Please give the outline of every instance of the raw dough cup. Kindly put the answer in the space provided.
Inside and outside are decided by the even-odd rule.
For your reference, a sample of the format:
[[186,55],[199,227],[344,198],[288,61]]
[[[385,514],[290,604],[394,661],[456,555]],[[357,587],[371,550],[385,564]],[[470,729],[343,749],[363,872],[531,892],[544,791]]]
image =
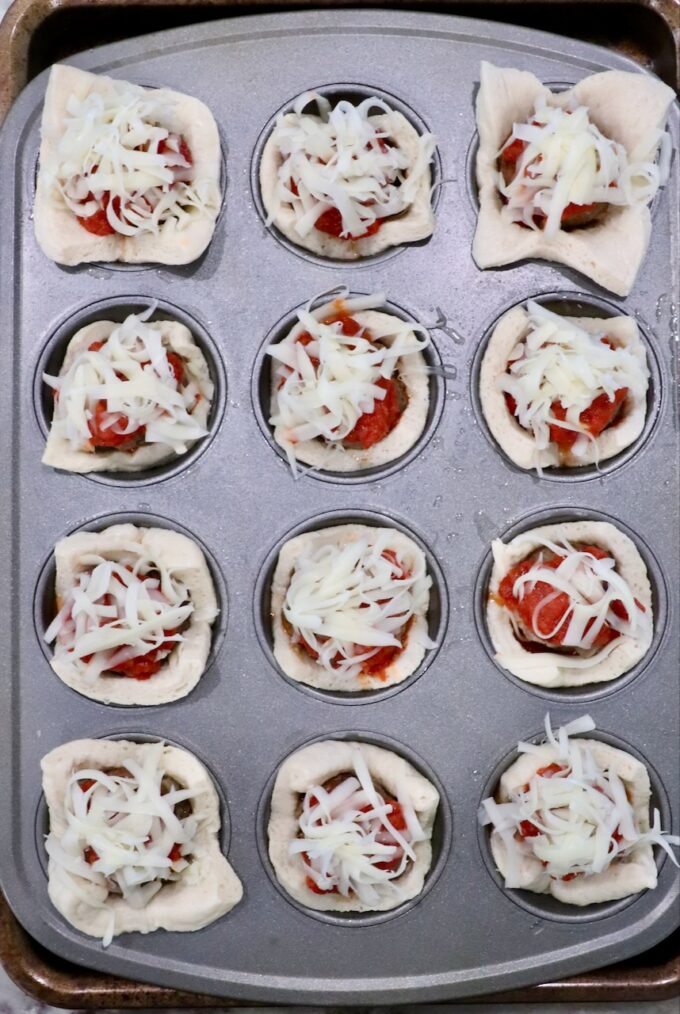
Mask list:
[[[166,745],[163,752],[163,770],[181,785],[201,791],[191,800],[196,812],[204,815],[193,843],[190,864],[179,880],[165,884],[144,909],[134,909],[120,897],[109,895],[104,904],[99,901],[100,890],[82,878],[74,878],[50,859],[48,865],[48,892],[52,903],[70,924],[90,936],[103,938],[108,928],[110,910],[115,912],[114,934],[133,932],[147,933],[159,929],[174,931],[193,931],[208,925],[232,909],[241,899],[243,892],[240,881],[221,852],[218,837],[220,826],[219,800],[211,778],[197,758],[185,750]],[[53,750],[42,759],[43,787],[49,811],[50,830],[60,837],[67,827],[63,812],[63,801],[69,779],[73,772],[87,767],[104,768],[123,766],[128,758],[139,760],[150,745],[120,740],[84,739],[67,743]],[[78,880],[78,890],[73,887],[73,879]]]
[[[42,459],[46,465],[77,473],[102,472],[138,472],[181,457],[171,447],[158,443],[145,444],[130,452],[111,450],[103,452],[74,450],[68,440],[58,437],[51,425]],[[185,325],[173,320],[161,320],[146,324],[167,339],[167,348],[181,356],[190,379],[196,383],[202,396],[191,415],[199,426],[207,428],[214,395],[207,392],[213,387],[208,366],[202,351],[196,344],[191,332]],[[108,339],[120,323],[101,320],[84,326],[70,339],[59,375],[66,373],[79,354],[85,350],[95,341]]]
[[[271,610],[274,641],[274,656],[286,675],[297,682],[328,691],[354,692],[381,689],[400,683],[417,670],[425,655],[423,643],[428,633],[427,614],[413,617],[408,629],[405,648],[387,668],[384,680],[374,676],[344,676],[335,672],[329,672],[301,650],[296,649],[283,624],[283,606],[297,561],[303,552],[328,544],[342,546],[352,543],[365,536],[376,538],[382,528],[357,524],[345,524],[301,534],[287,541],[280,551],[271,586]],[[392,534],[392,545],[409,556],[424,559],[423,551],[407,536],[395,529],[388,529]]]
[[113,525],[99,532],[78,532],[59,541],[55,547],[57,604],[61,604],[74,584],[82,555],[96,553],[103,555],[137,547],[157,561],[161,560],[172,569],[173,575],[188,587],[194,608],[180,643],[175,647],[156,675],[144,681],[102,674],[91,684],[87,684],[75,665],[53,655],[51,667],[65,684],[85,696],[106,704],[131,705],[154,705],[172,702],[186,696],[195,686],[204,672],[212,641],[212,623],[219,613],[212,579],[204,556],[198,545],[185,535],[164,529],[139,527],[132,524]]
[[219,209],[221,152],[218,130],[211,112],[200,100],[169,89],[143,89],[172,106],[192,155],[196,179],[205,180],[215,188],[215,206],[202,213],[193,215],[191,223],[181,230],[176,228],[176,220],[169,218],[159,229],[159,234],[142,233],[134,237],[118,235],[94,236],[82,226],[45,175],[46,171],[54,172],[58,164],[57,148],[63,133],[63,123],[69,98],[74,95],[81,100],[92,92],[105,93],[111,89],[111,78],[57,63],[52,67],[47,88],[41,127],[40,169],[38,175],[34,212],[36,238],[46,256],[60,264],[73,265],[88,262],[158,263],[179,265],[193,262],[203,253],[212,238]]
[[[529,430],[524,429],[508,410],[503,393],[498,387],[498,379],[506,373],[509,357],[513,349],[529,331],[529,316],[523,307],[516,306],[502,316],[495,328],[485,351],[480,370],[479,391],[482,408],[489,430],[500,447],[515,464],[524,469],[559,467],[577,467],[603,461],[613,457],[637,440],[644,427],[647,410],[646,395],[634,396],[629,390],[619,419],[599,435],[594,442],[588,442],[583,455],[560,454],[558,448],[552,442],[545,450],[537,451],[533,435]],[[635,319],[627,316],[604,318],[575,317],[565,316],[564,320],[575,325],[592,334],[605,334],[617,340],[635,355],[642,370],[646,362],[646,354]]]
[[[507,544],[495,539],[492,546],[494,562],[488,590],[490,594],[485,608],[488,631],[496,652],[495,659],[501,666],[525,682],[546,688],[577,687],[613,680],[634,667],[650,648],[653,632],[652,594],[646,567],[633,541],[613,525],[606,522],[583,521],[544,525],[516,536]],[[560,666],[561,656],[556,651],[527,652],[515,638],[509,610],[495,601],[491,596],[498,593],[500,582],[511,569],[542,546],[540,538],[557,541],[565,536],[571,544],[582,543],[601,547],[615,559],[617,572],[628,582],[633,594],[645,608],[649,623],[637,639],[622,634],[617,645],[605,659],[588,668],[578,669]]]
[[[273,790],[268,831],[270,859],[279,882],[289,895],[306,907],[320,911],[351,912],[384,911],[397,907],[421,893],[432,859],[431,835],[439,802],[439,795],[435,787],[406,760],[389,750],[366,743],[329,740],[311,744],[295,752],[284,761],[278,772]],[[429,838],[414,845],[415,859],[396,882],[400,889],[397,897],[392,890],[371,907],[361,903],[357,897],[315,893],[307,886],[305,870],[300,855],[291,856],[288,851],[289,842],[296,838],[299,830],[298,819],[300,798],[312,785],[324,783],[337,774],[354,771],[353,755],[358,748],[362,752],[373,780],[381,785],[392,797],[397,797],[401,784],[407,788],[419,820]]]
[[[322,233],[313,227],[303,238],[295,230],[295,215],[291,206],[283,204],[278,212],[274,213],[278,172],[282,160],[272,132],[263,149],[259,172],[261,194],[264,207],[274,226],[294,244],[322,257],[344,260],[352,260],[377,254],[391,247],[428,238],[434,230],[434,216],[431,204],[431,171],[423,175],[417,189],[413,203],[400,215],[385,222],[376,233],[361,239],[344,240]],[[390,117],[384,114],[369,116],[378,131],[391,121],[396,126],[390,129],[390,135],[410,158],[413,166],[418,148],[419,134],[401,113],[394,111]],[[296,119],[294,113],[286,113],[284,119],[288,124]]]
[[[539,860],[532,857],[522,857],[520,861],[520,888],[541,894],[550,894],[558,900],[567,904],[581,906],[617,900],[656,886],[657,874],[651,843],[637,845],[627,858],[612,864],[609,868],[598,874],[577,877],[570,881],[552,880]],[[640,831],[644,833],[650,829],[649,812],[651,793],[649,776],[645,765],[626,752],[599,741],[575,739],[571,742],[591,744],[600,767],[609,767],[623,780],[630,793],[630,800]],[[545,744],[540,754],[523,754],[502,774],[497,798],[501,802],[508,802],[511,791],[525,785],[538,769],[560,759],[552,746]],[[505,846],[498,832],[492,831],[490,841],[493,857],[501,874],[505,877],[507,867]]]
[[651,234],[651,218],[648,206],[609,207],[603,220],[589,227],[560,232],[554,237],[546,237],[542,230],[525,229],[511,221],[498,192],[496,163],[499,151],[511,133],[514,123],[530,121],[536,99],[544,97],[549,105],[564,107],[572,97],[581,105],[588,107],[591,120],[605,136],[622,144],[629,157],[640,157],[652,149],[655,132],[663,126],[674,95],[673,90],[648,74],[619,71],[607,71],[586,77],[568,91],[554,94],[531,73],[482,62],[476,107],[479,142],[475,174],[479,190],[479,214],[472,249],[473,258],[480,269],[511,264],[527,258],[537,258],[564,264],[582,273],[603,287],[621,296],[630,292],[645,254]]
[[[325,471],[352,472],[386,465],[406,454],[420,439],[427,424],[430,400],[429,381],[426,362],[422,352],[416,349],[398,360],[394,375],[402,381],[409,401],[396,425],[385,438],[367,449],[332,446],[320,438],[295,444],[295,460]],[[352,318],[387,345],[391,344],[390,328],[395,326],[393,322],[404,323],[401,319],[381,311],[368,310],[351,313]],[[276,386],[275,377],[276,361],[272,359],[270,410],[272,416],[276,411]],[[306,328],[299,321],[282,340],[286,342],[296,341]],[[338,310],[336,303],[331,302],[314,311],[316,315],[322,312],[328,317]],[[274,438],[279,446],[284,447],[274,429]]]

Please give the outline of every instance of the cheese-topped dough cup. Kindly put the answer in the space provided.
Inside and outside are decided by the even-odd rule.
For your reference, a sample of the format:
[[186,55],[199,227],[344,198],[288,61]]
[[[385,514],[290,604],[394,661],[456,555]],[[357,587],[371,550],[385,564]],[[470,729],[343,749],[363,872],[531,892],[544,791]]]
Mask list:
[[436,646],[428,634],[428,613],[431,582],[424,553],[412,539],[395,529],[353,524],[344,524],[298,535],[285,543],[280,552],[271,585],[271,611],[275,658],[285,673],[295,681],[325,690],[352,692],[379,689],[402,682],[419,668],[427,649]]
[[429,370],[422,351],[431,341],[425,328],[378,309],[386,301],[383,293],[336,299],[315,308],[298,311],[298,322],[282,340],[266,349],[272,359],[271,372],[270,421],[276,442],[285,451],[294,472],[298,463],[329,471],[350,472],[385,465],[403,456],[418,442],[427,424],[430,400]]
[[[647,412],[647,391],[649,376],[646,353],[635,319],[627,316],[604,318],[558,316],[530,300],[526,308],[517,306],[502,316],[492,333],[481,364],[479,391],[483,413],[494,439],[513,462],[523,469],[585,466],[612,458],[637,440],[643,430]],[[558,420],[553,411],[557,402],[562,409],[577,416],[574,422],[559,427],[561,442],[554,442],[550,427],[565,421],[562,413]],[[512,413],[506,395],[514,399],[516,412]],[[526,428],[519,420],[524,411],[527,419]],[[600,405],[598,417],[594,415],[595,402]],[[606,427],[596,432],[603,421]]]
[[630,754],[596,739],[574,738],[576,733],[594,730],[596,724],[587,715],[553,732],[546,716],[547,741],[539,745],[519,742],[519,758],[503,773],[496,794],[482,802],[479,816],[481,823],[491,825],[490,843],[494,861],[508,888],[549,895],[566,904],[582,906],[617,900],[657,886],[657,870],[652,845],[661,845],[677,865],[671,846],[680,844],[680,838],[662,832],[658,810],[650,826],[651,782],[645,765]]
[[[479,138],[476,172],[479,195],[479,214],[471,253],[480,269],[509,264],[531,257],[565,264],[622,297],[630,293],[652,234],[648,204],[667,175],[670,158],[669,138],[661,133],[674,95],[671,88],[647,74],[611,70],[586,77],[566,92],[553,93],[529,72],[482,63],[476,109]],[[517,172],[513,183],[503,179],[499,157],[505,148]],[[541,165],[559,172],[543,182]],[[576,156],[578,145],[584,150],[583,172]],[[661,153],[658,166],[654,162],[660,145]],[[553,111],[570,110],[569,117]],[[521,216],[527,227],[517,224]],[[580,176],[571,177],[578,167]],[[534,215],[541,215],[537,226]],[[547,159],[547,145],[552,145]]]
[[152,307],[141,314],[131,314],[121,323],[101,319],[83,327],[70,339],[58,377],[43,376],[53,391],[54,403],[53,415],[42,460],[44,464],[78,473],[105,471],[135,472],[153,467],[180,456],[206,435],[215,390],[206,359],[187,326],[173,320],[149,321]]
[[[433,134],[420,135],[407,119],[376,96],[356,105],[345,100],[332,107],[325,97],[310,91],[297,98],[292,112],[280,115],[262,153],[259,174],[262,200],[270,223],[295,244],[323,257],[350,260],[373,255],[390,247],[427,238],[434,230],[434,217],[431,204],[431,170],[435,141]],[[315,103],[318,112],[305,111]]]
[[588,685],[612,680],[633,668],[643,658],[651,646],[653,634],[652,593],[645,563],[633,541],[611,523],[585,520],[540,526],[518,535],[507,544],[495,539],[492,545],[494,561],[488,591],[486,611],[487,627],[499,664],[524,682],[550,688]]
[[209,109],[199,100],[166,88],[150,89],[64,65],[55,65],[50,72],[41,126],[40,161],[34,210],[36,241],[49,258],[66,266],[95,261],[106,262],[185,264],[198,259],[211,241],[220,204],[220,142],[216,123]]
[[[242,886],[219,845],[220,820],[219,801],[212,779],[202,764],[189,752],[166,744],[84,739],[63,744],[42,758],[43,787],[49,811],[50,832],[47,839],[49,899],[67,921],[82,932],[101,939],[106,947],[115,935],[128,932],[148,933],[160,929],[184,933],[205,927],[232,909],[242,899]],[[125,816],[113,813],[116,802],[130,804]]]
[[197,684],[204,671],[212,643],[212,625],[218,614],[215,590],[205,557],[196,543],[182,533],[122,523],[97,532],[80,532],[62,539],[55,545],[57,615],[43,637],[48,644],[55,642],[51,666],[64,683],[85,696],[106,703],[126,705],[153,705],[171,702],[186,696]]
[[[432,861],[432,833],[440,798],[436,788],[405,759],[384,748],[365,743],[330,740],[308,745],[289,756],[279,769],[272,794],[268,831],[269,855],[278,880],[287,893],[304,906],[321,911],[350,912],[385,911],[396,907],[420,894]],[[345,835],[346,849],[338,844],[338,835]]]

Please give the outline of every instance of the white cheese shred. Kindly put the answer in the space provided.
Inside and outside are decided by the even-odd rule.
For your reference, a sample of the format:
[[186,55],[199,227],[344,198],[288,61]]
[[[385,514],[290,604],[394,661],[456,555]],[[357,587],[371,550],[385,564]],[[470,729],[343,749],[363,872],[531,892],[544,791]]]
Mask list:
[[[273,204],[268,221],[274,220],[283,206],[293,209],[296,231],[302,238],[311,231],[320,215],[331,209],[338,210],[342,220],[342,238],[361,239],[371,227],[381,220],[405,213],[413,202],[423,177],[428,175],[436,140],[429,132],[420,136],[414,158],[400,148],[396,136],[399,131],[398,115],[382,100],[376,97],[367,98],[358,105],[342,100],[332,108],[324,97],[314,92],[306,92],[297,99],[292,112],[279,115],[272,136],[280,161]],[[316,104],[317,114],[304,111],[311,104]]]
[[[498,153],[515,141],[525,142],[525,146],[516,163],[517,172],[511,182],[506,183],[500,171],[497,175],[498,189],[507,202],[506,211],[512,221],[533,229],[543,228],[545,235],[553,237],[560,231],[564,210],[571,204],[583,206],[599,203],[620,207],[649,204],[668,177],[668,133],[656,130],[649,151],[628,154],[622,144],[605,137],[591,120],[587,107],[572,105],[565,108],[547,105],[544,99],[539,99],[530,123],[515,123],[511,134]],[[658,164],[656,158],[660,148],[661,152]]]
[[[195,790],[179,786],[174,779],[164,785],[163,743],[145,745],[138,759],[125,759],[125,775],[94,767],[75,770],[68,781],[61,812],[65,830],[59,836],[52,830],[44,843],[50,860],[68,881],[70,886],[88,905],[109,910],[109,919],[102,945],[109,946],[116,929],[116,902],[122,902],[135,909],[145,908],[166,883],[180,880],[190,866],[192,850],[202,820],[199,797]],[[192,814],[180,819],[174,809],[187,799],[192,801]]]
[[[292,628],[293,643],[304,643],[317,655],[316,662],[326,670],[351,678],[361,675],[363,668],[381,648],[391,646],[402,650],[411,634],[409,625],[413,617],[426,617],[429,601],[431,582],[422,553],[403,553],[392,548],[393,533],[388,529],[376,529],[376,536],[359,538],[345,545],[326,544],[302,553],[297,559],[283,606],[283,616]],[[423,637],[424,647],[435,647],[429,637]]]
[[549,878],[570,880],[577,876],[587,877],[602,873],[613,864],[628,861],[642,845],[657,845],[664,849],[676,865],[680,865],[671,847],[680,845],[680,837],[661,832],[659,811],[655,809],[651,830],[641,831],[631,799],[632,787],[612,767],[600,766],[594,748],[594,740],[572,740],[572,736],[596,729],[591,716],[584,716],[554,731],[546,714],[546,740],[540,746],[519,742],[518,753],[541,756],[537,768],[526,783],[511,790],[508,799],[500,802],[492,797],[483,800],[479,813],[479,822],[490,827],[504,842],[507,859],[506,888],[522,887],[518,871],[527,860],[539,860]]
[[383,797],[376,787],[360,745],[353,748],[353,772],[339,772],[345,776],[338,785],[328,791],[321,785],[310,786],[303,798],[301,811],[298,821],[299,835],[289,843],[289,854],[301,857],[305,872],[320,893],[332,892],[346,898],[355,895],[365,906],[371,906],[388,896],[400,895],[399,879],[416,859],[414,845],[428,837],[421,827],[409,792],[403,785],[398,788],[397,801],[407,827],[398,830],[391,821],[395,813],[394,804]]

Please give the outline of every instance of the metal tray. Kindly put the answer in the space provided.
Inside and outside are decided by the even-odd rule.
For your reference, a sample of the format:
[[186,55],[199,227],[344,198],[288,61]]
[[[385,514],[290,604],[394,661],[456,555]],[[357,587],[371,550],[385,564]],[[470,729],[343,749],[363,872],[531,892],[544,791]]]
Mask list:
[[[251,18],[185,29],[107,47],[74,60],[81,67],[188,89],[213,107],[228,148],[227,206],[211,247],[199,264],[181,269],[62,269],[45,261],[34,243],[30,215],[44,75],[30,85],[8,117],[0,157],[6,187],[0,229],[15,262],[3,261],[0,283],[1,329],[15,338],[6,355],[7,392],[0,463],[15,482],[1,489],[8,578],[1,591],[2,635],[9,647],[2,684],[4,769],[12,772],[0,860],[8,900],[31,936],[64,958],[100,970],[228,997],[288,1002],[370,1003],[440,999],[494,991],[570,974],[638,953],[669,934],[677,922],[678,879],[669,861],[662,865],[658,889],[623,904],[557,917],[535,898],[519,900],[497,889],[474,817],[479,800],[518,739],[538,733],[547,706],[559,722],[589,709],[605,737],[630,745],[649,765],[666,826],[677,825],[678,770],[671,744],[677,740],[678,691],[673,624],[679,603],[672,578],[677,568],[677,431],[673,423],[671,359],[675,347],[672,264],[678,188],[668,187],[655,206],[654,243],[625,311],[637,314],[659,367],[654,428],[634,459],[587,482],[539,480],[510,468],[484,436],[471,391],[475,351],[494,321],[510,304],[540,292],[557,291],[604,310],[611,304],[573,275],[542,264],[480,274],[468,256],[475,215],[470,169],[475,142],[472,98],[480,56],[533,68],[546,81],[566,82],[607,67],[632,67],[629,60],[593,47],[529,31],[459,19],[391,13],[347,11]],[[209,765],[229,802],[230,859],[245,883],[246,898],[227,918],[196,934],[119,938],[107,951],[65,925],[47,902],[37,759],[57,743],[83,735],[156,735],[190,748]],[[433,341],[454,380],[432,382],[443,394],[444,412],[417,460],[393,474],[358,483],[322,482],[311,475],[295,484],[258,425],[258,351],[294,306],[339,281],[362,293],[381,288],[408,313],[435,319],[434,307],[443,307],[450,323]],[[223,645],[195,693],[183,702],[151,710],[105,708],[72,693],[52,675],[36,637],[52,545],[61,535],[83,525],[105,524],[121,514],[185,526],[207,545],[227,586],[229,606]],[[348,707],[288,685],[262,651],[257,581],[280,537],[297,525],[349,517],[359,511],[406,526],[422,539],[442,568],[439,597],[449,608],[449,627],[442,648],[420,679],[406,688]],[[155,297],[188,313],[212,339],[227,372],[222,421],[205,452],[188,467],[146,483],[128,479],[114,482],[53,473],[40,466],[42,402],[34,396],[36,366],[68,318],[74,327],[98,300],[117,301],[120,310],[141,297]],[[397,917],[332,924],[298,911],[279,894],[260,855],[267,804],[265,785],[282,757],[322,732],[393,742],[445,785],[437,880],[419,904]],[[262,227],[250,186],[252,160],[261,133],[280,104],[308,87],[349,82],[390,92],[439,133],[443,180],[436,233],[428,243],[359,264],[333,267],[305,255],[295,256]],[[492,665],[475,622],[475,592],[492,537],[544,515],[569,517],[573,513],[613,517],[633,530],[649,562],[661,621],[654,658],[631,678],[590,692],[545,693],[516,685]]]

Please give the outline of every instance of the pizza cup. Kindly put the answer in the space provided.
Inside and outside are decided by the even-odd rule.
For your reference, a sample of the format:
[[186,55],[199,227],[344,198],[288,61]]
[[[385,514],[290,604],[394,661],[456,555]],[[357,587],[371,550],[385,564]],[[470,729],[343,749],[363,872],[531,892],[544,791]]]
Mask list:
[[547,740],[540,745],[519,742],[519,756],[502,775],[495,796],[483,800],[480,810],[480,823],[491,826],[490,849],[507,888],[549,895],[566,904],[582,906],[618,900],[657,886],[657,870],[653,854],[653,844],[661,845],[677,864],[670,845],[680,843],[680,838],[662,833],[658,809],[650,828],[650,779],[645,765],[630,754],[596,739],[573,738],[574,734],[594,730],[595,724],[589,715],[578,719],[553,733],[548,715],[546,719]]
[[476,109],[479,138],[476,172],[479,194],[479,216],[471,253],[480,269],[509,264],[531,257],[562,263],[581,272],[601,286],[623,296],[630,293],[652,234],[649,203],[666,179],[670,162],[670,139],[662,130],[674,95],[672,89],[647,74],[608,70],[585,78],[568,91],[553,93],[529,72],[482,63]]
[[273,790],[268,831],[269,855],[279,883],[291,897],[309,909],[336,912],[365,912],[390,910],[419,895],[432,862],[432,833],[439,802],[438,790],[406,760],[387,749],[364,743],[330,740],[311,744],[295,752],[280,766]]
[[378,97],[370,97],[357,104],[343,100],[334,105],[316,92],[306,92],[295,101],[292,112],[280,114],[263,150],[259,173],[262,198],[268,221],[296,245],[323,257],[350,260],[373,255],[390,247],[423,239],[433,234],[434,222],[430,196],[432,181],[430,168],[436,140],[430,133],[420,135],[407,119]]
[[42,463],[73,472],[137,472],[179,457],[207,435],[214,389],[206,359],[186,326],[174,320],[150,321],[152,306],[142,314],[131,314],[121,323],[101,319],[82,327],[70,340],[58,376],[42,376],[53,392],[54,408]]
[[148,933],[159,929],[180,932],[202,929],[232,909],[242,899],[242,885],[221,851],[219,841],[220,822],[219,801],[212,779],[202,764],[190,752],[162,743],[139,743],[122,740],[86,739],[65,743],[42,758],[43,787],[49,811],[49,834],[45,842],[48,855],[48,890],[51,903],[72,926],[108,945],[114,936],[128,932]]
[[51,69],[42,118],[40,160],[34,209],[35,235],[44,253],[59,264],[72,265],[93,261],[108,262],[186,264],[196,260],[210,243],[220,205],[220,142],[216,124],[210,111],[201,101],[166,88],[149,88],[57,64]]
[[487,627],[499,664],[521,680],[541,687],[576,687],[613,680],[634,667],[650,649],[653,633],[652,595],[646,566],[633,541],[611,523],[586,520],[544,525],[515,536],[508,544],[496,539],[492,545],[494,563],[489,585],[486,612]]
[[173,531],[121,523],[97,532],[78,532],[59,541],[55,547],[56,575],[56,615],[44,635],[45,643],[54,645],[51,667],[65,684],[88,698],[107,704],[132,705],[153,705],[171,702],[188,695],[204,673],[211,646],[212,625],[219,611],[212,579],[203,552],[189,537]]
[[271,612],[275,657],[283,672],[295,681],[324,690],[350,692],[380,689],[402,682],[419,668],[427,649],[436,645],[428,636],[428,613],[431,583],[424,554],[412,539],[393,528],[346,524],[304,533],[287,541],[280,551],[271,586]]
[[285,453],[295,475],[300,464],[327,471],[354,472],[385,465],[400,458],[418,442],[426,426],[429,412],[429,370],[421,351],[431,342],[427,330],[378,308],[385,302],[382,293],[364,296],[336,299],[312,310],[308,307],[298,312],[298,322],[282,340],[267,347],[271,360],[270,422],[276,442]]
[[490,338],[481,365],[479,391],[483,413],[493,437],[504,452],[519,468],[541,470],[556,467],[578,467],[599,463],[617,455],[639,438],[646,420],[649,373],[646,354],[635,320],[627,316],[600,318],[561,316],[530,300],[525,307],[516,306],[500,319]]

